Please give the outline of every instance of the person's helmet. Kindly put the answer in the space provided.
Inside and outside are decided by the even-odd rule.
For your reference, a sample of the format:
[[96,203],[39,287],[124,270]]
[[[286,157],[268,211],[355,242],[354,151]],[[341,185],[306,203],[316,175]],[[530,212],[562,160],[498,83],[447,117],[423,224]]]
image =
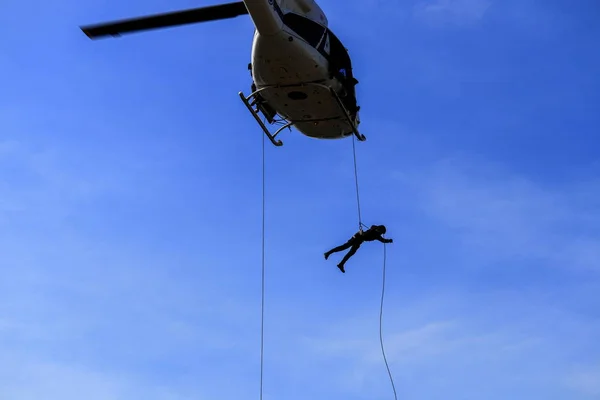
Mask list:
[[385,234],[386,232],[386,227],[383,225],[378,225],[377,227],[377,231],[381,234]]

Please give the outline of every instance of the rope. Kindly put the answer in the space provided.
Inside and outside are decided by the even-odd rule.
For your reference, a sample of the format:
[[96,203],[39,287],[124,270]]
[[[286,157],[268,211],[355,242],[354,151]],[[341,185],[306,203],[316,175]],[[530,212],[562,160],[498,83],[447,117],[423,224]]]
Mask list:
[[359,192],[359,188],[357,168],[356,152],[355,141],[355,137],[353,134],[352,139],[353,156],[354,166],[355,184],[356,188],[357,208],[358,214],[359,230],[362,231],[362,227],[368,227],[362,223],[361,212]]
[[[395,400],[397,400],[397,395],[393,379],[385,353],[383,338],[383,307],[385,291],[386,256],[386,247],[384,242],[383,269],[383,278],[381,299],[380,312],[380,342],[382,353],[384,360],[392,386]],[[356,154],[355,138],[353,134],[352,146],[353,148],[353,153],[354,167],[356,191],[357,205],[359,225],[359,228],[362,232],[362,227],[369,228],[362,223],[359,190],[357,167]]]
[[397,395],[393,379],[387,360],[385,353],[383,339],[382,329],[383,323],[383,308],[385,289],[386,265],[386,246],[384,242],[383,263],[383,278],[381,299],[380,312],[380,322],[379,320],[380,328],[380,340],[381,348],[384,360],[392,386],[395,400],[397,400]]
[[[394,394],[395,400],[397,400],[397,394],[394,383],[385,352],[383,340],[383,307],[385,292],[386,261],[386,246],[384,242],[383,267],[383,277],[380,310],[379,330],[380,336],[380,343],[383,357],[388,373]],[[362,232],[362,227],[369,228],[362,223],[359,190],[356,155],[355,137],[353,136],[352,144],[353,150],[354,169],[356,192],[359,227]]]
[[260,135],[263,137],[262,142],[262,270],[261,293],[261,321],[260,344],[260,400],[263,398],[263,377],[264,343],[264,326],[265,282],[265,135]]

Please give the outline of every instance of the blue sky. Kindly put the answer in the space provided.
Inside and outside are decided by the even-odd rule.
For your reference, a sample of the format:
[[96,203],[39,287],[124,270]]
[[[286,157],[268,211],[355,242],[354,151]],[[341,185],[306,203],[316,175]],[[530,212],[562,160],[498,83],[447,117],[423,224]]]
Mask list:
[[[248,91],[252,25],[246,18],[127,36],[119,40],[89,41],[78,29],[78,25],[213,3],[175,0],[20,2],[7,0],[0,14],[0,171],[0,397],[12,400],[128,399],[169,400],[258,398],[261,259],[261,132],[236,95],[239,90]],[[599,9],[595,1],[469,0],[426,0],[399,2],[321,0],[331,26],[353,55],[365,143],[356,144],[364,223],[384,223],[395,242],[389,246],[384,324],[387,355],[400,399],[596,399],[600,397],[600,161],[597,154],[600,94],[597,16]],[[351,140],[321,142],[293,132],[283,134],[284,147],[267,147],[267,272],[264,399],[391,399],[393,395],[379,348],[378,324],[383,246],[376,243],[363,246],[341,275],[334,256],[326,263],[321,254],[353,234],[357,224]]]

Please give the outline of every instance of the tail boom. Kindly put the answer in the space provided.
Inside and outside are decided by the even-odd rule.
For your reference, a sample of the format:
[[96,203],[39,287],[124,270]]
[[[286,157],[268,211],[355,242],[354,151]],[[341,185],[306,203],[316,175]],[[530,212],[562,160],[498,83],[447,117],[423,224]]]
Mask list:
[[282,18],[283,14],[276,0],[243,0],[244,3],[259,34],[266,36],[276,34],[282,30],[283,26]]

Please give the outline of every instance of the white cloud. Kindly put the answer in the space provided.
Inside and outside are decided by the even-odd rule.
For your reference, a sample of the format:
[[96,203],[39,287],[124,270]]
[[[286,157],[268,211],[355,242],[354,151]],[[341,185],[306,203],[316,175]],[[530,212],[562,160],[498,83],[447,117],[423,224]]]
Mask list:
[[437,24],[453,23],[459,25],[468,24],[482,20],[492,3],[492,0],[421,0],[414,6],[414,13],[415,17],[428,23]]
[[[397,388],[406,396],[416,399],[431,398],[445,392],[460,393],[463,398],[475,399],[488,394],[488,398],[505,398],[510,392],[531,393],[541,397],[566,390],[562,380],[581,356],[580,349],[593,343],[600,327],[595,323],[581,316],[545,303],[545,297],[536,298],[530,294],[481,294],[444,292],[439,294],[433,302],[425,293],[420,301],[392,300],[384,319],[384,342],[387,359]],[[298,359],[312,359],[315,379],[326,379],[331,390],[360,398],[383,398],[391,396],[391,389],[379,343],[377,318],[360,312],[355,318],[333,320],[313,335],[297,335],[295,354],[289,353],[289,375],[295,375],[294,365]],[[591,393],[596,389],[594,374],[588,372],[571,376],[569,384]],[[584,355],[592,357],[599,351],[590,346]],[[584,399],[573,395],[574,399]]]
[[[91,158],[84,163],[77,151],[52,146],[32,145],[25,142],[8,141],[0,143],[0,167],[11,172],[0,179],[0,223],[9,223],[11,219],[17,221],[21,228],[25,222],[37,218],[37,223],[50,221],[59,222],[76,210],[76,205],[98,198],[108,193],[113,194],[118,193],[125,194],[133,191],[127,184],[127,171],[120,170],[120,174],[113,174],[113,170],[107,171],[98,169]],[[12,236],[16,234],[17,227],[11,226]]]
[[426,214],[454,230],[459,240],[471,257],[475,256],[497,261],[509,259],[536,260],[552,266],[600,271],[600,212],[595,206],[600,195],[600,182],[582,182],[570,184],[555,190],[551,190],[523,177],[505,174],[490,166],[473,164],[469,165],[457,160],[444,160],[427,172],[412,175],[400,174],[395,176],[411,187],[417,195],[417,204]]
[[584,395],[590,396],[594,396],[594,398],[600,397],[600,366],[581,368],[576,372],[569,374],[565,381],[567,386]]
[[[201,395],[200,391],[216,391],[228,377],[222,370],[239,368],[233,360],[246,359],[255,352],[254,341],[243,334],[249,318],[248,304],[237,304],[237,299],[223,300],[223,292],[215,299],[215,284],[209,278],[194,283],[169,274],[170,264],[159,257],[133,257],[115,246],[108,253],[100,247],[88,249],[89,244],[80,239],[60,244],[60,251],[68,254],[63,266],[36,256],[38,249],[32,251],[31,259],[19,259],[12,251],[4,252],[0,269],[0,382],[2,395],[13,400],[46,399],[50,400],[146,398],[150,400],[173,400],[214,398],[214,395]],[[104,253],[103,262],[98,262],[95,256]],[[218,359],[217,366],[205,360]],[[234,398],[230,392],[222,398]],[[190,374],[196,375],[192,381]]]
[[[51,149],[14,142],[2,142],[0,146],[0,165],[13,172],[0,181],[0,270],[0,398],[12,400],[129,399],[169,400],[215,398],[214,392],[222,392],[220,377],[226,382],[229,378],[224,369],[237,372],[239,361],[250,351],[254,354],[253,327],[247,328],[253,306],[224,288],[219,279],[226,279],[226,270],[221,277],[201,273],[216,261],[205,255],[201,257],[158,249],[139,248],[106,235],[101,238],[69,224],[70,215],[89,210],[105,196],[131,194],[140,188],[129,188],[124,183],[132,176],[115,174],[112,178],[113,169],[95,165],[85,168],[70,164],[78,158],[63,147]],[[215,367],[201,360],[212,356],[219,361]],[[233,387],[226,390],[223,398],[235,398]],[[251,328],[250,338],[242,333]],[[181,270],[190,273],[182,279]]]
[[78,400],[83,398],[91,400],[117,400],[133,398],[142,398],[150,400],[172,400],[203,399],[210,398],[194,390],[189,393],[183,393],[179,390],[166,388],[156,383],[123,374],[116,374],[90,369],[82,365],[72,364],[68,365],[55,362],[47,362],[30,358],[22,354],[6,357],[11,353],[3,351],[3,361],[0,365],[0,385],[2,389],[2,398],[14,400],[34,400],[43,398],[49,400]]

